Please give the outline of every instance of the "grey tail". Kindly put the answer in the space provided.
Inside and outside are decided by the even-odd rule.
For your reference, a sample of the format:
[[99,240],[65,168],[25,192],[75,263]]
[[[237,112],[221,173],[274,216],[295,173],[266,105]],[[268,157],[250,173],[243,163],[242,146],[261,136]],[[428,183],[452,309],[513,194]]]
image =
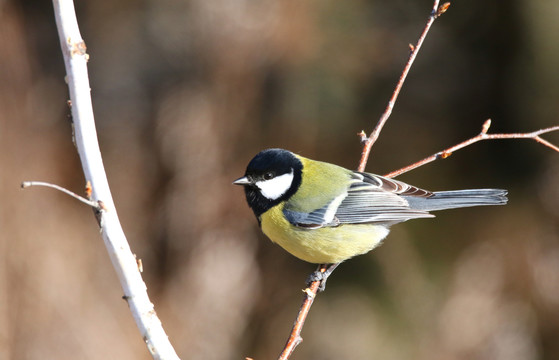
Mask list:
[[444,191],[440,192],[434,192],[432,196],[428,197],[419,197],[407,196],[405,197],[412,209],[427,211],[434,211],[457,208],[468,207],[491,205],[503,205],[507,203],[507,191],[499,189],[472,189],[470,190]]

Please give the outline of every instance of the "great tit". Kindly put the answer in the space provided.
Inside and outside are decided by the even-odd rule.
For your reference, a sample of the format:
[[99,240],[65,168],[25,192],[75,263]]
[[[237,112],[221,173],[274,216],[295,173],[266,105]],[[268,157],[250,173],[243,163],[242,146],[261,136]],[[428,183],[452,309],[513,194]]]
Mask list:
[[507,202],[507,191],[498,189],[479,189],[432,192],[395,180],[374,174],[353,171],[329,163],[311,160],[282,149],[267,149],[257,154],[249,163],[244,176],[234,181],[234,184],[244,186],[247,202],[253,211],[264,234],[291,254],[307,262],[321,264],[336,264],[355,256],[366,253],[378,246],[387,235],[391,225],[412,219],[434,217],[429,211],[485,205],[501,205]]

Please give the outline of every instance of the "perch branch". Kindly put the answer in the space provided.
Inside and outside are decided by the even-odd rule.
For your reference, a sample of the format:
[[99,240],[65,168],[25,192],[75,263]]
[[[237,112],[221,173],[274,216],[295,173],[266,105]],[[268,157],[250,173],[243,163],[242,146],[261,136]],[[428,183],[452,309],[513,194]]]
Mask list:
[[[410,45],[410,52],[408,60],[401,74],[398,82],[385,110],[377,124],[371,135],[367,138],[363,131],[361,135],[362,137],[363,148],[360,163],[359,161],[358,171],[363,171],[366,165],[372,146],[377,139],[383,127],[390,115],[407,76],[433,22],[448,9],[450,3],[445,3],[439,7],[439,0],[435,0],[427,22],[415,46]],[[287,360],[293,352],[296,346],[302,341],[301,332],[313,302],[319,290],[321,281],[314,281],[304,290],[305,296],[302,304],[287,342],[278,360]],[[331,266],[336,266],[339,264],[323,264],[319,266],[319,271],[324,272]]]
[[138,270],[137,262],[132,252],[121,227],[112,197],[103,165],[94,121],[87,67],[88,56],[85,43],[81,37],[72,0],[53,0],[54,12],[64,60],[70,96],[72,117],[75,133],[75,144],[77,148],[86,180],[91,186],[91,200],[100,204],[102,199],[104,211],[99,213],[99,222],[104,242],[124,292],[123,298],[127,301],[133,317],[150,352],[154,359],[179,359],[169,341],[160,321],[148,296],[146,286]]
[[487,134],[492,121],[488,118],[483,125],[481,131],[478,135],[458,144],[436,153],[417,162],[387,174],[385,176],[390,178],[395,177],[429,163],[439,159],[445,159],[452,155],[456,151],[483,140],[508,139],[532,139],[558,152],[559,152],[559,147],[551,143],[540,137],[540,135],[555,131],[559,131],[559,126],[551,127],[528,133]]
[[[301,332],[310,309],[318,292],[320,284],[320,281],[315,281],[302,291],[305,293],[303,301],[289,337],[283,350],[277,360],[288,360],[295,349],[302,341]],[[318,271],[325,272],[329,265],[320,265]]]

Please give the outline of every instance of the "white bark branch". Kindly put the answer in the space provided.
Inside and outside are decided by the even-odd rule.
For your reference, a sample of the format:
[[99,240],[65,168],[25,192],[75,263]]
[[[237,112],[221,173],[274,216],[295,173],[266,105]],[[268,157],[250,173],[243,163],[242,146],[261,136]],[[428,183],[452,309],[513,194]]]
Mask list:
[[150,352],[154,359],[178,359],[177,354],[170,343],[156,314],[153,305],[149,299],[146,286],[141,277],[135,257],[131,251],[119,221],[106,176],[98,143],[93,113],[88,75],[86,46],[80,34],[72,0],[53,0],[56,21],[62,50],[64,58],[71,103],[71,109],[75,134],[75,142],[81,161],[86,180],[92,184],[92,201],[102,201],[104,206],[99,216],[101,231],[104,242],[124,292],[124,298],[128,303],[135,321]]

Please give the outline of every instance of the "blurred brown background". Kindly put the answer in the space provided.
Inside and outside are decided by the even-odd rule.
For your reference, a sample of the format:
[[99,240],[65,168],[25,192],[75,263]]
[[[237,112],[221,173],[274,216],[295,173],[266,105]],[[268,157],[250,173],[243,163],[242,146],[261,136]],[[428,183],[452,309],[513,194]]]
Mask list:
[[[241,0],[77,1],[78,20],[90,54],[89,69],[100,144],[119,214],[133,251],[142,259],[150,295],[176,349],[183,359],[273,359],[279,354],[300,304],[305,278],[315,267],[290,256],[261,235],[241,189],[231,185],[254,154],[265,147],[283,147],[309,157],[355,168],[360,154],[359,130],[371,131],[385,105],[408,54],[408,43],[416,41],[433,2],[429,1]],[[437,219],[412,221],[396,226],[381,248],[341,265],[315,303],[293,359],[559,359],[559,154],[528,140],[483,142],[399,178],[432,190],[498,186],[510,190],[509,206],[454,210],[437,214]],[[0,359],[150,359],[130,314],[89,208],[51,189],[19,189],[22,180],[44,180],[81,192],[85,182],[72,141],[63,64],[50,1],[0,1]],[[435,25],[415,65],[388,124],[374,150],[367,170],[382,174],[408,164],[478,133],[485,118],[493,118],[492,132],[529,131],[558,124],[559,1],[488,1],[457,1]],[[546,136],[559,144],[559,133]]]

